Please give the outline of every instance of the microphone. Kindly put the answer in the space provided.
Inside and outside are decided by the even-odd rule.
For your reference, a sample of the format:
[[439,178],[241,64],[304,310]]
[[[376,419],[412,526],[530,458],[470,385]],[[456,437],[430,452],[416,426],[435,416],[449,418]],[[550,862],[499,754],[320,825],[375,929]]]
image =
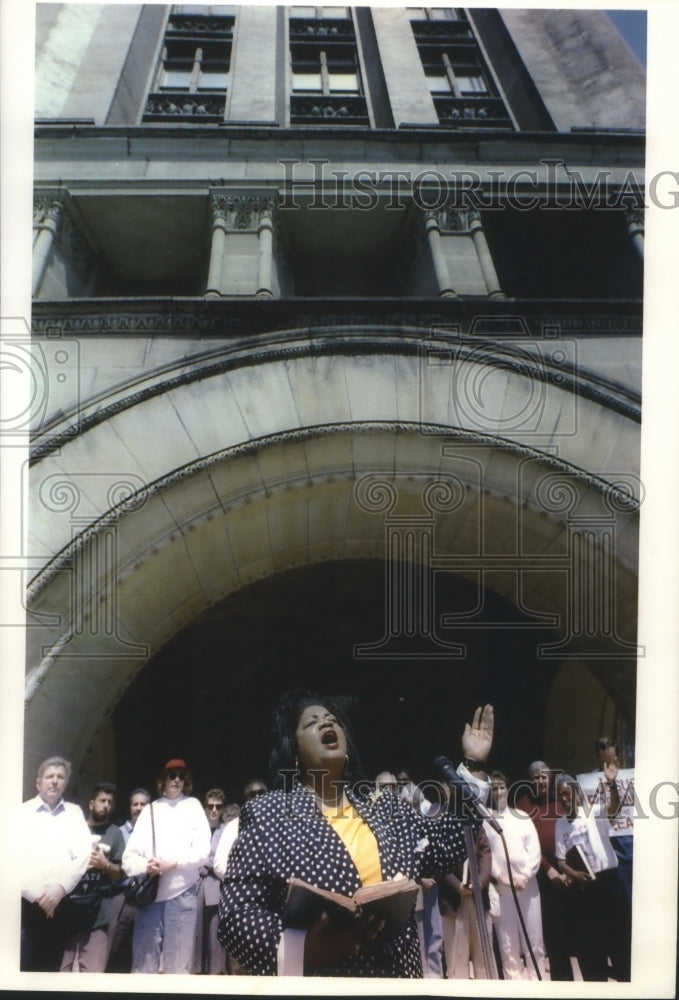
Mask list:
[[482,820],[486,820],[495,831],[501,834],[502,830],[498,821],[480,800],[474,788],[460,776],[451,761],[444,756],[440,755],[434,758],[433,764],[437,772],[450,787],[455,789],[461,797],[463,803],[468,804]]

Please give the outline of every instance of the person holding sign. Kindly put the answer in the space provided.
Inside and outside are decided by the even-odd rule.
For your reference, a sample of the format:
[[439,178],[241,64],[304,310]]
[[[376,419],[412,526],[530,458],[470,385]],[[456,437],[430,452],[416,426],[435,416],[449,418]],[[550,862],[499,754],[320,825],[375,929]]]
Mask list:
[[599,763],[598,769],[591,772],[575,775],[585,795],[590,802],[605,794],[604,765],[613,760],[618,767],[616,780],[621,800],[621,806],[610,829],[612,845],[618,859],[618,870],[631,906],[632,896],[634,809],[634,768],[621,768],[618,745],[614,740],[606,736],[601,736],[595,742],[594,747]]
[[620,807],[620,799],[616,779],[618,770],[617,763],[612,760],[603,765],[607,788],[605,802],[588,803],[578,782],[571,775],[561,774],[556,779],[557,795],[566,815],[557,819],[555,833],[555,853],[561,871],[566,875],[570,886],[575,950],[584,981],[607,981],[609,977],[608,958],[612,960],[612,974],[619,981],[630,980],[631,926],[629,909],[623,884],[618,872],[618,860],[611,843],[609,828]]
[[[292,692],[283,696],[276,711],[274,725],[277,743],[270,760],[271,778],[280,787],[242,806],[239,836],[230,855],[220,902],[219,938],[248,974],[271,975],[277,974],[419,978],[423,975],[415,919],[411,909],[401,930],[391,935],[387,918],[358,905],[353,919],[334,920],[332,907],[323,907],[307,928],[293,927],[286,915],[286,900],[293,880],[351,898],[359,888],[394,880],[394,888],[404,887],[402,879],[438,878],[453,870],[467,855],[462,824],[448,812],[432,821],[395,796],[377,793],[372,782],[360,780],[360,764],[346,720],[330,698],[309,692]],[[466,724],[461,746],[470,765],[483,765],[492,745],[493,711],[490,705],[477,709],[472,725]],[[485,793],[488,783],[480,776],[476,781]],[[475,834],[481,826],[477,819],[470,821]]]

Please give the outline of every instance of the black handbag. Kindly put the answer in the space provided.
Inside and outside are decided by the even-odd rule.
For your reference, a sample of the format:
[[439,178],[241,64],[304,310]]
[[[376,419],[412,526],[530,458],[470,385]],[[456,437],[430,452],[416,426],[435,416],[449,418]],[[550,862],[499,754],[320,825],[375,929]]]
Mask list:
[[[127,879],[123,890],[126,902],[136,907],[141,908],[147,907],[156,900],[159,884],[159,875],[143,874],[132,876]],[[153,857],[156,851],[155,830],[153,808],[152,803],[150,807],[151,813]]]
[[108,893],[102,883],[102,876],[100,870],[88,870],[72,891],[65,897],[60,910],[70,930],[86,932],[91,930],[98,915],[100,906],[103,899]]

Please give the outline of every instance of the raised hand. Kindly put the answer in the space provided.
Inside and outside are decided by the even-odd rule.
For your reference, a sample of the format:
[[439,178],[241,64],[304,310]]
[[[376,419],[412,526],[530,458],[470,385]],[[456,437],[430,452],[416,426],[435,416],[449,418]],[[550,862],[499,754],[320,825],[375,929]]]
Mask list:
[[603,764],[603,770],[606,781],[611,782],[616,780],[618,774],[619,768],[617,757],[607,760]]
[[462,738],[462,748],[464,756],[480,762],[485,762],[489,756],[492,745],[494,724],[494,714],[492,705],[487,704],[482,708],[477,706],[472,724],[466,723]]

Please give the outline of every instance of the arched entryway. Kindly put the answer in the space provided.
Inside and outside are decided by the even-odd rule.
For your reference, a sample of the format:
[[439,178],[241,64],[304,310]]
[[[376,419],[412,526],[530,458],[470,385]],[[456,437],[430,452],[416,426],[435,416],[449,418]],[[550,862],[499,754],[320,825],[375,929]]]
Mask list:
[[[637,425],[593,392],[578,397],[578,416],[594,433],[558,435],[576,386],[538,374],[526,364],[489,366],[487,357],[460,359],[453,384],[450,371],[426,366],[399,341],[358,357],[347,347],[318,356],[313,338],[286,355],[278,337],[248,364],[182,359],[182,370],[142,376],[148,392],[131,381],[89,410],[78,434],[38,453],[33,478],[40,501],[32,524],[46,561],[31,583],[25,758],[27,788],[38,759],[60,748],[76,762],[76,787],[118,769],[114,715],[149,662],[149,674],[195,624],[249,599],[268,612],[290,587],[303,611],[305,592],[332,594],[335,580],[355,580],[346,606],[356,609],[365,573],[374,601],[371,631],[344,610],[355,686],[331,684],[338,693],[357,698],[360,714],[378,695],[360,687],[368,676],[380,676],[379,690],[392,678],[417,674],[422,690],[450,698],[455,669],[485,632],[476,659],[497,678],[487,693],[472,684],[466,691],[471,702],[533,684],[547,707],[549,678],[560,664],[581,662],[597,682],[598,713],[616,712],[633,726],[636,599],[636,505],[628,482],[615,473],[618,455],[637,446]],[[498,623],[512,636],[542,636],[535,648],[541,669],[524,675],[525,651],[508,658]],[[480,408],[475,390],[492,378],[496,411]],[[254,664],[248,682],[258,689],[274,687]],[[525,746],[515,733],[528,723],[513,711],[511,747]],[[175,691],[198,677],[193,665],[188,676],[171,672]],[[238,689],[215,682],[215,672],[206,696]],[[299,641],[305,628],[292,619],[291,636]],[[443,600],[436,590],[448,586],[453,592]]]

